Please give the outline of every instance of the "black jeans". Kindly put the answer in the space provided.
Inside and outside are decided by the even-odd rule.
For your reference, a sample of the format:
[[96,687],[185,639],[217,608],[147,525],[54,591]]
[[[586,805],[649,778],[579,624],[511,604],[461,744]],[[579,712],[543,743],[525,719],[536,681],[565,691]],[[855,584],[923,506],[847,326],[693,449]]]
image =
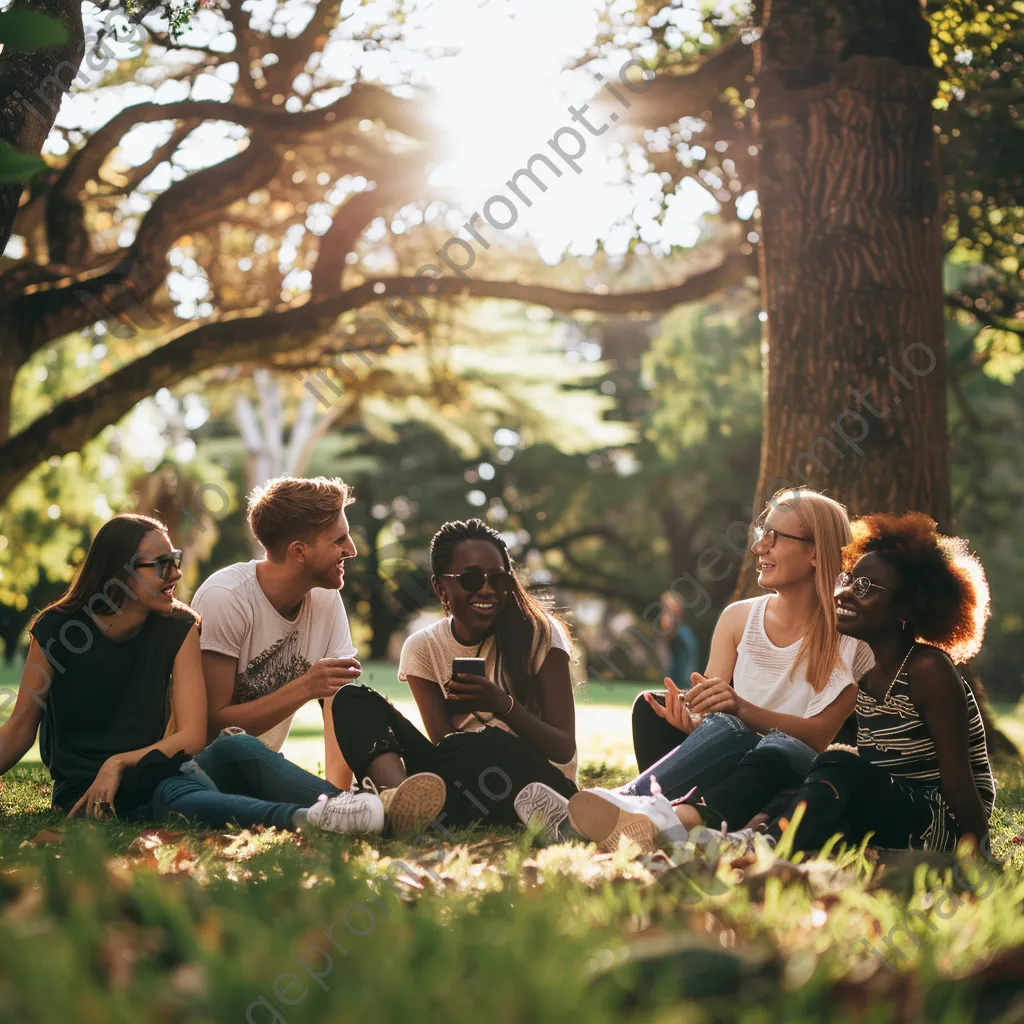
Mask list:
[[[798,803],[805,800],[806,808],[795,837],[794,850],[819,850],[835,833],[840,833],[848,844],[860,842],[868,832],[873,832],[872,845],[891,848],[922,847],[933,820],[933,806],[926,787],[898,778],[847,751],[828,750],[817,756],[785,816],[790,819]],[[768,829],[777,840],[783,832],[777,819]]]
[[367,774],[370,763],[384,753],[395,753],[403,759],[408,775],[432,771],[444,780],[447,790],[445,809],[439,819],[443,824],[456,826],[482,823],[515,825],[520,823],[513,804],[518,793],[531,782],[543,782],[567,798],[577,792],[577,786],[528,742],[495,726],[476,732],[452,732],[435,745],[414,726],[386,698],[366,685],[350,683],[337,692],[332,706],[335,732],[342,754],[358,779]]
[[[685,734],[660,717],[649,705],[642,693],[635,699],[632,709],[632,731],[635,755],[640,775],[687,739]],[[653,694],[662,706],[665,706],[666,693],[662,691]]]

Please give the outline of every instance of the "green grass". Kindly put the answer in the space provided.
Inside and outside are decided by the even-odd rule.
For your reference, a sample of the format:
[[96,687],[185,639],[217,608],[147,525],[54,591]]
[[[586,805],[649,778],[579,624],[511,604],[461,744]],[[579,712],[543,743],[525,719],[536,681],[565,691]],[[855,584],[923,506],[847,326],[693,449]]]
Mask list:
[[[805,864],[769,859],[709,867],[697,860],[674,870],[664,856],[640,858],[627,846],[608,856],[576,843],[535,849],[523,833],[469,831],[416,844],[259,832],[215,833],[68,822],[49,812],[49,782],[40,764],[23,764],[6,776],[0,800],[0,1024],[48,1024],[73,1020],[135,1024],[406,1022],[514,1024],[581,1019],[589,1024],[736,1021],[1019,1021],[1021,1010],[1009,1010],[1024,956],[1024,883],[1024,771],[1001,768],[993,847],[1007,865],[1001,872],[948,858],[878,865],[873,854],[851,849]],[[620,781],[628,772],[628,709],[636,686],[580,700],[582,775],[589,782]],[[367,665],[367,680],[403,702],[392,668]],[[322,746],[313,718],[305,718],[288,744]]]

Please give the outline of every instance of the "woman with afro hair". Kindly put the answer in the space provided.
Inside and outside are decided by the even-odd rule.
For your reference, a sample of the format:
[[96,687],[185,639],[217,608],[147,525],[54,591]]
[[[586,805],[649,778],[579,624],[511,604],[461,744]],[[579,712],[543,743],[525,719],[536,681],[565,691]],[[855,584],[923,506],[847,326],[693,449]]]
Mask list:
[[[859,680],[856,704],[857,749],[828,749],[816,757],[791,806],[806,803],[805,813],[795,835],[794,849],[817,850],[837,832],[849,843],[859,842],[870,832],[876,846],[952,850],[965,835],[979,843],[985,838],[995,797],[995,785],[987,753],[985,731],[975,696],[955,666],[975,655],[980,648],[989,611],[989,591],[982,566],[963,540],[938,534],[935,522],[921,512],[902,515],[867,515],[853,524],[853,542],[843,551],[843,569],[835,591],[839,632],[867,642],[874,654],[874,666]],[[769,835],[778,840],[792,811],[769,827]]]

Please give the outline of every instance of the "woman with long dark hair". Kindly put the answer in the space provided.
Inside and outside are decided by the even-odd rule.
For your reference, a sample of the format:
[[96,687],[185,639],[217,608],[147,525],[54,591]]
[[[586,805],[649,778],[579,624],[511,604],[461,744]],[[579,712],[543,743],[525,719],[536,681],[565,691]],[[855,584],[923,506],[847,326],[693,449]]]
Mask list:
[[[381,695],[364,685],[348,684],[334,696],[334,725],[342,754],[358,778],[367,777],[375,787],[393,787],[413,772],[434,772],[446,782],[445,821],[456,826],[479,821],[508,824],[519,823],[514,800],[527,784],[540,781],[566,797],[576,792],[576,747],[573,691],[570,676],[570,645],[565,627],[522,587],[502,536],[478,519],[445,523],[431,541],[430,556],[433,586],[446,617],[407,638],[400,658],[399,679],[408,683],[428,733],[426,737]],[[452,673],[455,658],[482,658],[487,670],[482,674]]]
[[[66,594],[38,614],[31,626],[31,641],[14,711],[0,730],[0,774],[7,772],[29,751],[41,726],[40,751],[54,781],[53,806],[73,816],[81,813],[104,820],[113,814],[135,820],[183,818],[214,826],[263,824],[291,830],[309,824],[334,832],[381,832],[386,818],[380,799],[372,794],[338,794],[324,783],[247,735],[223,735],[206,747],[206,696],[200,656],[198,615],[174,598],[183,553],[172,546],[164,524],[147,516],[122,514],[103,524]],[[261,789],[263,798],[253,792],[221,792],[211,775],[236,777],[240,788]]]

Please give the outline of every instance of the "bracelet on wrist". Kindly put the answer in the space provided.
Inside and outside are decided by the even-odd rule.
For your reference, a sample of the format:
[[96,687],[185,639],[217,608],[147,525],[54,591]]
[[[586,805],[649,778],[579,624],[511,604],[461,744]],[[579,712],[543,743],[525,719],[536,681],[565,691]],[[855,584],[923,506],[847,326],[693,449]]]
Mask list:
[[515,701],[514,697],[510,694],[507,695],[510,697],[510,705],[508,709],[504,712],[497,715],[497,717],[503,720],[512,712],[515,706]]

